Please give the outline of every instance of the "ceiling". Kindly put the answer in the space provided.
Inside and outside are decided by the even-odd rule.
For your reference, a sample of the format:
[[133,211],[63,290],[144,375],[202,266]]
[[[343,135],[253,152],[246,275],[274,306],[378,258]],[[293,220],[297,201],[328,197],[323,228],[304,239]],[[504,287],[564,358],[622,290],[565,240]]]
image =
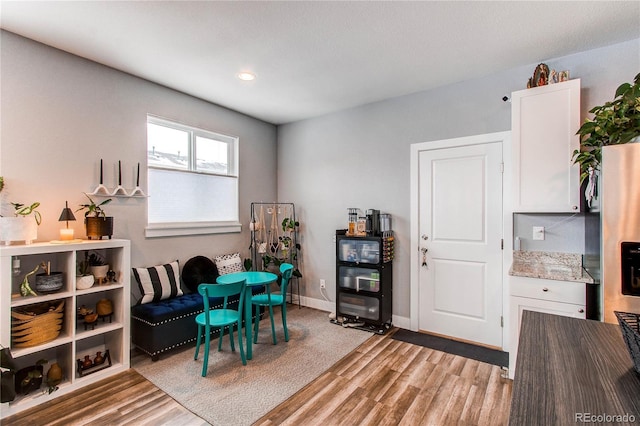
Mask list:
[[[535,63],[640,37],[640,1],[589,2],[371,1],[306,1],[302,2],[248,1],[4,1],[0,1],[0,28],[243,113],[274,124],[282,124],[470,79],[523,65]],[[237,73],[246,70],[258,75],[254,81],[244,82],[236,78]]]

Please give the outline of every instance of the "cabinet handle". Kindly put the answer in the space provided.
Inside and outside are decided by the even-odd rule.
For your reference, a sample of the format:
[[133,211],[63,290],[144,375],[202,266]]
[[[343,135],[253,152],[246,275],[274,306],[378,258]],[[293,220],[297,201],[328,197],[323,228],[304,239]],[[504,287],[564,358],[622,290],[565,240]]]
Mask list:
[[578,210],[578,206],[574,206],[576,205],[572,206],[572,209],[575,210],[573,211]]
[[548,288],[545,287],[541,290],[544,292],[548,292]]
[[580,313],[584,313],[584,309],[581,308],[581,310],[580,308],[578,312]]

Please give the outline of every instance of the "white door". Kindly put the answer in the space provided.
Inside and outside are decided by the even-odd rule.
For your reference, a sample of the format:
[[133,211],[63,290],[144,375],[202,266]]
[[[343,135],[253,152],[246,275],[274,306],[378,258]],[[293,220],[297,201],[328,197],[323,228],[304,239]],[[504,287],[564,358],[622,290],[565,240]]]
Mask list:
[[420,151],[418,161],[418,223],[420,251],[418,257],[419,329],[425,331],[497,347],[502,346],[502,141],[449,148],[444,148]]

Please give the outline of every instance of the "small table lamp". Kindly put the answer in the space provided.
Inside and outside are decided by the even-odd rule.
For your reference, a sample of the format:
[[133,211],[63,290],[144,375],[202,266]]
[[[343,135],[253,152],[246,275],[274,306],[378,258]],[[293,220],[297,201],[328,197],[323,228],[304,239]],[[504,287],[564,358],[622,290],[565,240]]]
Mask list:
[[59,221],[66,221],[66,228],[60,229],[60,241],[69,241],[74,239],[74,229],[68,227],[68,222],[76,220],[74,215],[72,211],[68,206],[68,202],[65,200],[65,207],[62,212],[60,216]]

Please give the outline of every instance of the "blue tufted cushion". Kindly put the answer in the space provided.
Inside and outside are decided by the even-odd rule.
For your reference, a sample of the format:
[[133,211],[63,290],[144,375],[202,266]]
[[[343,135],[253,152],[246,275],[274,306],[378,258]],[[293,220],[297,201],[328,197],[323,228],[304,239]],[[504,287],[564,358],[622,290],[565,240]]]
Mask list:
[[[202,296],[196,293],[194,294],[187,294],[177,297],[156,302],[134,306],[132,309],[132,315],[148,322],[156,324],[170,319],[174,319],[184,315],[188,315],[203,310]],[[211,306],[215,306],[222,302],[222,298],[211,298]]]
[[[157,324],[169,320],[173,320],[186,315],[202,312],[203,310],[202,296],[197,293],[192,293],[173,298],[145,304],[139,305],[132,307],[132,316],[136,318],[152,324]],[[210,307],[217,307],[223,303],[223,298],[210,298]],[[263,289],[262,286],[252,287],[252,294],[262,293]],[[230,302],[235,299],[230,297]]]

